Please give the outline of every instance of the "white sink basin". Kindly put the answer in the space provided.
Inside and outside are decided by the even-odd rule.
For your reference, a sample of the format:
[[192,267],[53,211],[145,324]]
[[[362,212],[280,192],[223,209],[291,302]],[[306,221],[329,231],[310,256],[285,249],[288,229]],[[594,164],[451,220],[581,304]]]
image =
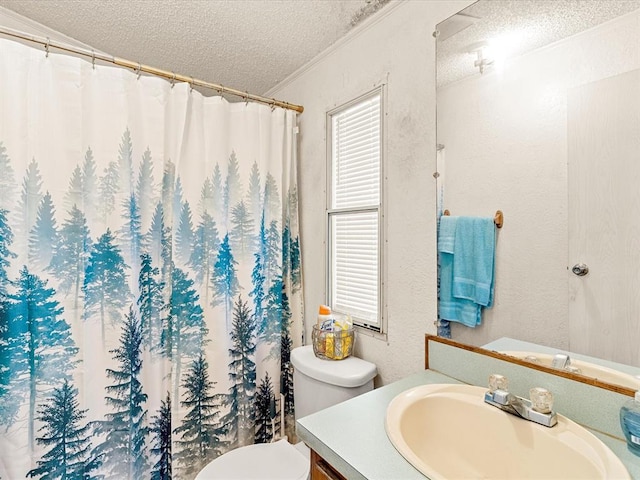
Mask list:
[[[580,369],[580,374],[606,382],[626,387],[635,390],[640,390],[640,379],[626,373],[571,357],[571,367],[575,367]],[[554,356],[550,354],[521,351],[501,351],[501,353],[521,359],[527,359],[527,357],[535,357],[536,359],[531,361],[551,368]]]
[[587,430],[563,416],[558,415],[558,424],[550,428],[522,419],[484,403],[485,388],[465,385],[433,384],[410,389],[395,397],[388,406],[385,425],[388,437],[400,454],[418,470],[432,480],[445,479],[581,479],[631,479],[625,467],[609,448]]

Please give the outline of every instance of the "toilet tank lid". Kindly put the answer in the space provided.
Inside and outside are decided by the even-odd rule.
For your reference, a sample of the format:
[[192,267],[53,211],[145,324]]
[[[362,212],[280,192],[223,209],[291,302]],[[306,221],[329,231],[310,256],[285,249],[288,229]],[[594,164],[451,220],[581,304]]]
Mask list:
[[361,386],[365,384],[377,375],[377,369],[375,364],[352,356],[345,359],[336,361],[317,358],[314,353],[311,345],[293,349],[291,353],[291,360],[295,369],[304,374],[319,381],[342,387],[349,387],[353,388]]

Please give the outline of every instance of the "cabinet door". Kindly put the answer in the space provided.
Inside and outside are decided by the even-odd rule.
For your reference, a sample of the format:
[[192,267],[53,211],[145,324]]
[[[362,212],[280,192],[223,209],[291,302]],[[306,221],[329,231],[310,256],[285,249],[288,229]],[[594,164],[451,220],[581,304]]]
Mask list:
[[316,451],[311,450],[311,455],[310,459],[311,463],[311,480],[347,480],[338,472],[327,462],[315,452]]

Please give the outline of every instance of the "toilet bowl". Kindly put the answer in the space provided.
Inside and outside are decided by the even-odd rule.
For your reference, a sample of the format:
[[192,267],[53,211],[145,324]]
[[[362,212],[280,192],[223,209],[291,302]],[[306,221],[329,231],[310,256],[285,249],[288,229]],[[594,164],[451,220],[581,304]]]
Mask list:
[[[316,358],[310,345],[294,349],[291,354],[291,359],[294,369],[293,383],[296,418],[300,418],[359,395],[373,389],[373,379],[377,373],[376,365],[353,356],[338,362]],[[309,478],[310,469],[309,450],[303,442],[293,445],[284,438],[273,443],[248,445],[228,452],[213,460],[198,473],[195,480],[305,480]]]

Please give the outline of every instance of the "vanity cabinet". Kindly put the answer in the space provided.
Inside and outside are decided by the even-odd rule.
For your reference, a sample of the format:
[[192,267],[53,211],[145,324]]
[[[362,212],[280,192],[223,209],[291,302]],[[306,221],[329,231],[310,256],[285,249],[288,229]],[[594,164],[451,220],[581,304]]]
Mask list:
[[338,472],[325,460],[313,450],[311,450],[310,463],[311,461],[311,480],[345,480],[347,479]]

